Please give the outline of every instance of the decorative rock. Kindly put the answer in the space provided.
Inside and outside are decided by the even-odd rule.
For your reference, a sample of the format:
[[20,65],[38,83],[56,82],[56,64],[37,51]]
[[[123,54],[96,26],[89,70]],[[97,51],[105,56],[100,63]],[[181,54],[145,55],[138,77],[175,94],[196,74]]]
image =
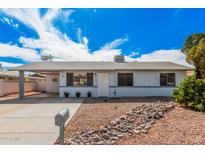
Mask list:
[[113,132],[112,135],[114,136],[118,136],[118,133],[117,132]]
[[134,130],[134,131],[135,134],[139,134],[141,132],[138,130]]
[[108,131],[107,128],[103,127],[101,127],[100,130],[102,133],[106,133]]
[[125,114],[124,116],[118,117],[122,120],[125,120],[126,118]]
[[104,143],[103,141],[100,141],[96,144],[101,145],[105,144]]
[[158,112],[158,114],[161,118],[162,117],[164,116],[163,112]]
[[[160,101],[157,103],[151,104],[141,105],[130,111],[125,115],[120,116],[120,117],[113,120],[109,123],[107,125],[101,126],[99,130],[95,129],[89,129],[80,131],[75,134],[69,139],[65,139],[65,144],[114,144],[119,138],[132,136],[130,135],[134,134],[147,133],[148,131],[152,126],[155,122],[155,120],[163,117],[165,112],[166,112],[174,108],[174,103],[172,102],[167,102],[165,103]],[[56,144],[60,144],[57,141]],[[167,100],[170,101],[172,100]]]
[[150,120],[150,125],[152,125],[156,122],[153,120],[151,122]]
[[114,136],[116,137],[112,137],[109,139],[114,140],[118,140],[118,137]]
[[107,134],[103,134],[102,137],[105,139],[109,139],[111,137]]
[[122,138],[124,136],[122,134],[118,134],[117,136],[118,138]]
[[93,139],[95,142],[99,142],[101,140],[99,136],[96,135]]
[[118,123],[114,120],[110,122],[112,123],[111,124],[114,126],[118,125],[116,124]]
[[140,128],[144,128],[146,125],[147,124],[143,124],[139,125]]
[[151,126],[149,122],[144,128],[146,130],[151,128]]
[[128,132],[129,129],[128,128],[124,128],[120,131],[124,132]]
[[142,130],[139,132],[146,133],[149,131],[147,130]]

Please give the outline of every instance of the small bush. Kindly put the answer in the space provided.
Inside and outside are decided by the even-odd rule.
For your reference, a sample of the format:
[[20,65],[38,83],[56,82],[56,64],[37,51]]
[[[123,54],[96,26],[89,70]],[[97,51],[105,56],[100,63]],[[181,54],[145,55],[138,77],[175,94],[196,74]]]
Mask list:
[[91,97],[92,95],[92,94],[89,90],[87,93],[87,97]]
[[200,79],[196,79],[193,75],[192,77],[188,77],[183,80],[178,87],[178,88],[173,91],[173,95],[175,98],[177,104],[182,105],[193,109],[199,111],[205,111],[205,80]]
[[68,92],[64,92],[64,96],[67,97],[69,97],[70,93]]
[[79,92],[77,92],[75,93],[76,97],[80,97],[81,93]]

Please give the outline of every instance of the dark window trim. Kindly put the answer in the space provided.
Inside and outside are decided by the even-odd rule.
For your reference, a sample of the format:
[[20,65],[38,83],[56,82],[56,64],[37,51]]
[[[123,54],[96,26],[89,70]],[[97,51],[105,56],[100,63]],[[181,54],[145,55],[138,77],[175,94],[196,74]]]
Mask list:
[[[176,87],[176,73],[170,73],[172,72],[168,73],[170,72],[166,73],[160,73],[160,87]],[[169,74],[174,74],[174,85],[168,85],[167,82],[168,84]],[[161,80],[161,76],[162,74],[166,74],[166,85],[162,85]]]
[[[85,71],[86,77],[87,82],[86,80],[87,84],[86,82],[87,85],[73,85],[73,80],[74,82],[73,77],[73,76],[75,72],[73,73],[66,73],[66,86],[62,86],[65,87],[94,87],[94,73],[92,72],[88,72],[86,73]],[[88,86],[88,74],[92,74],[92,84],[89,84]],[[70,77],[71,80],[71,84],[68,84],[68,74],[72,75],[71,79]],[[79,73],[81,73],[80,71]]]
[[[134,79],[133,76],[134,76],[132,71],[131,73],[129,72],[129,73],[121,73],[119,72],[117,73],[117,85],[118,85],[118,87],[133,87],[134,84]],[[124,81],[124,83],[123,84],[119,84],[120,81],[119,81],[119,76],[120,74],[124,74],[125,75],[125,74],[131,74],[132,75],[131,78],[132,80],[131,80],[131,85],[122,85],[127,83],[128,84],[130,82],[126,81],[126,82]],[[125,76],[124,76],[125,77]],[[124,80],[125,80],[125,79]]]
[[[66,73],[66,86],[73,86],[73,73]],[[71,78],[68,78],[68,74],[70,77]]]

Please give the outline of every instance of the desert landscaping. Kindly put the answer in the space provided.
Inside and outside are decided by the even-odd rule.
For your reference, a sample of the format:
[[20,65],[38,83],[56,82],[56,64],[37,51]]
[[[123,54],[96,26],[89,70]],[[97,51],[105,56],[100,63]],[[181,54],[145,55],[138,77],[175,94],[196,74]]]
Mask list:
[[[68,124],[65,130],[65,144],[205,144],[203,129],[205,126],[204,120],[205,116],[204,112],[198,112],[177,106],[174,102],[172,98],[160,97],[143,97],[141,98],[132,98],[110,99],[86,99],[81,105],[73,117]],[[57,140],[56,144],[58,144]]]

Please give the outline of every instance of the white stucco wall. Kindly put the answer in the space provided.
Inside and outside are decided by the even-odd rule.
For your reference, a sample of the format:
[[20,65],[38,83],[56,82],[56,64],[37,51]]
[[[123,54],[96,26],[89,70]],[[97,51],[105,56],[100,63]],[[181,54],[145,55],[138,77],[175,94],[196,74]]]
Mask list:
[[[45,86],[46,92],[54,93],[58,93],[59,91],[59,74],[47,74],[46,77],[46,88]],[[56,80],[57,78],[57,82],[53,82],[54,77]],[[63,81],[62,79],[61,83]]]
[[159,83],[157,75],[158,72],[156,71],[135,71],[134,74],[134,86],[159,86]]
[[45,92],[46,90],[46,80],[40,80],[36,81],[37,83],[37,91],[41,92]]
[[187,76],[187,75],[186,71],[176,71],[176,86],[178,86],[183,78],[186,76]]
[[59,91],[60,91],[59,95],[61,96],[59,97],[64,97],[64,92],[69,92],[70,94],[69,98],[70,97],[76,97],[75,93],[78,92],[82,93],[81,94],[81,97],[87,97],[87,92],[88,92],[90,91],[92,95],[92,97],[97,97],[98,95],[98,91],[97,87],[60,87]]
[[[114,97],[114,91],[116,91],[116,97],[121,97],[125,96],[129,97],[140,96],[171,96],[172,92],[175,87],[160,87],[160,73],[174,73],[177,75],[175,76],[176,82],[176,86],[178,86],[180,82],[186,75],[186,71],[116,71],[114,72],[109,72],[109,97]],[[75,93],[76,91],[80,91],[81,92],[83,97],[87,96],[86,92],[91,91],[93,95],[93,97],[97,97],[98,95],[98,90],[97,86],[98,80],[97,73],[99,72],[92,72],[94,73],[93,77],[94,87],[67,87],[66,84],[66,72],[61,72],[60,75],[60,96],[64,98],[64,92],[66,91],[70,92],[72,97],[75,97]],[[117,82],[118,84],[117,78],[117,74],[120,72],[129,72],[133,73],[133,87],[117,87]]]
[[113,72],[109,72],[109,86],[117,86],[118,82],[117,74],[120,73],[133,73],[133,86],[160,86],[160,73],[174,73],[176,74],[175,79],[176,77],[176,86],[179,85],[180,81],[186,76],[186,71],[117,71]]
[[[173,92],[174,87],[110,87],[109,90],[109,97],[135,97],[152,96],[171,96],[172,94],[172,90]],[[115,90],[115,94],[114,92]]]

